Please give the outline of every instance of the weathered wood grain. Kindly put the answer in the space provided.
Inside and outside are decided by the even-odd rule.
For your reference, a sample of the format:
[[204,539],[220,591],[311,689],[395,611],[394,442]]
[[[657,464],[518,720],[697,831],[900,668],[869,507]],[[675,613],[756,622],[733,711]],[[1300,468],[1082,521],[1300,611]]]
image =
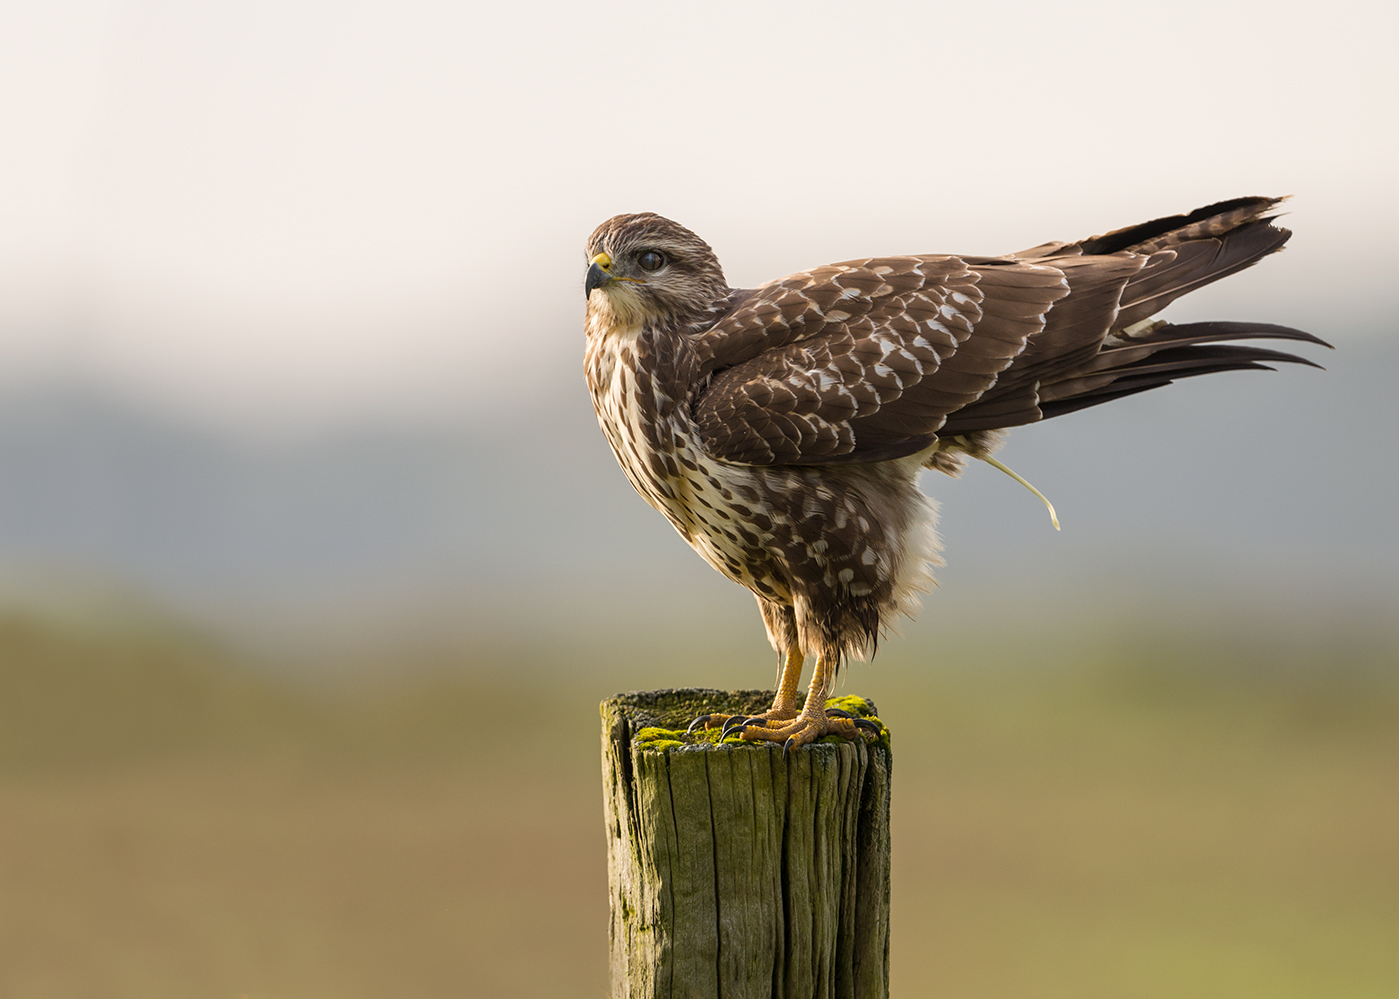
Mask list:
[[[681,735],[690,718],[707,713],[755,713],[771,704],[772,692],[683,689],[625,694],[603,701],[603,758],[611,911],[611,970],[613,999],[768,999],[883,999],[888,993],[890,747],[887,733],[877,742],[829,740],[785,754],[778,745]],[[873,717],[873,706],[857,698],[841,698],[840,706]]]

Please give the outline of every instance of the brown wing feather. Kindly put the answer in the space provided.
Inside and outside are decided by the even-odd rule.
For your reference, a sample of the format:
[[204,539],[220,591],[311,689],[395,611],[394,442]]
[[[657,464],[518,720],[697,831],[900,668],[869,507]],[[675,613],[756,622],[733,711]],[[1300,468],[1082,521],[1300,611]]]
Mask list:
[[695,404],[694,415],[706,451],[725,460],[757,464],[877,461],[912,453],[929,445],[947,416],[979,398],[1042,328],[1048,308],[1068,291],[1060,270],[1008,259],[981,260],[974,269],[959,257],[898,257],[854,261],[794,276],[752,293],[703,339],[712,380]]
[[1218,340],[1268,337],[1324,342],[1300,331],[1258,324],[1220,323],[1131,329],[1177,297],[1251,265],[1284,245],[1289,235],[1266,215],[1281,199],[1241,198],[1072,243],[1048,243],[1008,257],[891,257],[852,261],[803,272],[751,292],[737,292],[730,311],[699,339],[703,373],[710,381],[694,402],[694,418],[706,451],[723,460],[757,465],[883,461],[915,453],[939,438],[1019,426],[1171,382],[1175,378],[1221,370],[1265,367],[1267,362],[1305,360],[1290,354],[1246,346],[1201,346]]
[[949,416],[943,430],[946,436],[1020,425],[1039,420],[1039,388],[1042,382],[1053,379],[1091,362],[1098,354],[1110,328],[1115,324],[1124,287],[1142,268],[1147,258],[1126,254],[1109,257],[1084,257],[1052,260],[1068,282],[1069,294],[1054,304],[1047,315],[1045,328],[1028,342],[1025,349],[985,394]]
[[[1023,425],[1170,383],[1174,379],[1217,371],[1267,367],[1266,362],[1312,363],[1292,354],[1251,347],[1213,348],[1199,345],[1227,339],[1278,338],[1326,344],[1312,335],[1280,326],[1244,323],[1201,323],[1175,327],[1162,323],[1132,335],[1125,331],[1188,292],[1239,271],[1283,247],[1291,232],[1271,224],[1268,214],[1282,199],[1254,197],[1223,202],[1183,215],[1167,217],[1073,243],[1048,243],[1014,256],[1063,268],[1074,291],[1051,310],[1045,330],[982,399],[950,416],[941,433],[945,436]],[[1089,304],[1084,296],[1108,294],[1116,282],[1121,302],[1095,345],[1090,337],[1075,340],[1072,332],[1086,332],[1105,315],[1092,307],[1083,310],[1087,325],[1067,323],[1064,313]],[[1096,268],[1113,261],[1136,262],[1136,273],[1127,272],[1125,280],[1076,281],[1075,268]],[[1151,358],[1160,351],[1171,352],[1157,364]]]

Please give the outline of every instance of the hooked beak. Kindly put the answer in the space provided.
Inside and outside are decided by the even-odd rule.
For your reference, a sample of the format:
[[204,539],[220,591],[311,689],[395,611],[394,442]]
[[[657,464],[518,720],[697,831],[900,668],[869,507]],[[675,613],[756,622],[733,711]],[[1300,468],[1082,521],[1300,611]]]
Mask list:
[[611,260],[607,253],[598,253],[590,262],[585,281],[585,298],[590,297],[592,291],[597,288],[604,287],[613,281],[614,277],[610,272]]
[[593,290],[600,287],[605,287],[617,281],[624,281],[639,284],[645,283],[642,279],[618,276],[611,273],[612,260],[608,254],[604,252],[598,254],[591,259],[585,282],[585,298],[590,296]]

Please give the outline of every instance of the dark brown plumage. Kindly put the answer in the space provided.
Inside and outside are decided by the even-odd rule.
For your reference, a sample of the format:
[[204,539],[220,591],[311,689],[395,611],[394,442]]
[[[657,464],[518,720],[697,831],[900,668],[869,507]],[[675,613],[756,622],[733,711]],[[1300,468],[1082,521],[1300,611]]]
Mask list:
[[[1270,362],[1312,363],[1275,349],[1221,342],[1265,338],[1323,342],[1309,334],[1281,326],[1220,322],[1175,326],[1149,318],[1181,295],[1251,265],[1284,245],[1289,235],[1269,214],[1280,198],[1240,198],[1073,243],[1050,243],[1004,257],[896,256],[849,261],[801,272],[752,290],[730,290],[711,248],[685,228],[654,214],[616,216],[601,225],[589,240],[586,374],[600,424],[630,481],[716,569],[755,592],[770,639],[785,661],[774,709],[746,724],[743,736],[802,744],[829,730],[854,735],[854,721],[827,717],[823,707],[841,657],[872,652],[882,624],[914,609],[938,556],[933,507],[915,484],[924,466],[956,475],[965,456],[989,458],[1002,431],[1208,372],[1267,367]],[[806,704],[798,711],[798,684],[805,655],[817,658]]]

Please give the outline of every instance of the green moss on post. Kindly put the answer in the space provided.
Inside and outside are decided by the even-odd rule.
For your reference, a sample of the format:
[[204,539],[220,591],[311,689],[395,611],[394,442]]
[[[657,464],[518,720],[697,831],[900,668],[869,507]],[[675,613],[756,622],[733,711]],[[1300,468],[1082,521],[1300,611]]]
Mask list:
[[[720,999],[881,999],[888,995],[890,749],[887,728],[879,742],[851,742],[833,737],[784,755],[780,745],[717,739],[717,730],[685,737],[683,728],[698,714],[758,713],[771,705],[772,692],[681,689],[619,695],[602,702],[602,733],[611,912],[612,999]],[[848,696],[831,705],[873,718],[873,705]]]

